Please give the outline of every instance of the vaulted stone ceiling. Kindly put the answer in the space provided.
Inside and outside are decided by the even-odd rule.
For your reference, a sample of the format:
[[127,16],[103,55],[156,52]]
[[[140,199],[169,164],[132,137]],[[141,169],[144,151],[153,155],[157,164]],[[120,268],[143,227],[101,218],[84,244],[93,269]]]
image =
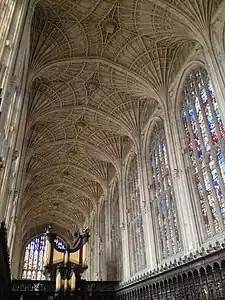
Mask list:
[[162,98],[169,87],[174,77],[198,42],[204,44],[204,36],[213,15],[221,1],[216,0],[42,0],[37,2],[31,27],[29,81],[30,86],[28,116],[26,135],[27,143],[24,198],[23,203],[23,223],[24,235],[31,227],[52,222],[66,228],[71,232],[82,225],[96,206],[99,198],[106,190],[108,182],[112,179],[119,167],[120,160],[124,158],[151,116],[160,107],[165,110],[169,103]]

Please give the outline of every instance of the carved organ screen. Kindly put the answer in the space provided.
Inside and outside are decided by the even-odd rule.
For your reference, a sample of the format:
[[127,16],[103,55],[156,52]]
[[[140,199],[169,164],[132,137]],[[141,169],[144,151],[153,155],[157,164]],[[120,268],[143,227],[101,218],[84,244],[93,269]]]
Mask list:
[[138,169],[137,161],[137,157],[138,156],[134,155],[130,162],[128,174],[128,187],[127,208],[128,228],[129,240],[130,258],[131,276],[137,272],[140,271],[146,267],[146,257],[144,240],[143,221],[142,222],[141,206],[140,191]]
[[193,184],[195,188],[195,194],[197,207],[202,225],[204,229],[205,238],[211,237],[224,229],[225,219],[225,207],[224,203],[225,191],[225,167],[224,144],[225,132],[223,123],[211,81],[206,69],[201,67],[191,71],[186,79],[183,90],[183,103],[181,115],[183,127],[185,133],[188,151],[192,169],[190,173]]
[[153,216],[154,216],[159,248],[159,255],[162,260],[180,251],[181,246],[180,239],[178,222],[175,199],[172,183],[172,178],[169,164],[167,148],[166,142],[164,134],[163,123],[161,122],[157,122],[152,129],[152,134],[150,137],[151,142],[150,147],[149,159],[150,163],[150,186],[153,198]]

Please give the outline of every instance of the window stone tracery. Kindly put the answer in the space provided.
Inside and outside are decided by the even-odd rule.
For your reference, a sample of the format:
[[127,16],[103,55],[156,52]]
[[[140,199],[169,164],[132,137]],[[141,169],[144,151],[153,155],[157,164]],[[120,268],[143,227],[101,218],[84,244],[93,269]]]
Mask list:
[[209,76],[205,68],[200,67],[190,72],[186,79],[183,90],[183,104],[181,112],[181,116],[189,155],[189,160],[191,163],[191,173],[194,184],[194,188],[197,199],[197,206],[200,213],[200,218],[202,222],[205,236],[207,238],[212,236],[220,232],[224,229],[225,221],[225,204],[224,200],[225,194],[225,167],[224,144],[225,133],[224,126],[211,81]]
[[136,153],[132,158],[130,162],[128,174],[128,187],[127,210],[127,220],[128,228],[130,255],[130,264],[131,276],[136,273],[140,271],[146,267],[146,254],[145,250],[143,224],[141,209],[140,187],[138,170],[137,159]]
[[[22,275],[22,279],[39,280],[45,280],[45,276],[43,275],[44,267],[44,251],[46,242],[46,238],[45,234],[40,234],[42,235],[37,236],[29,241],[26,246],[24,256]],[[55,243],[59,249],[64,249],[66,248],[66,246],[62,240],[59,237],[55,239]]]
[[150,188],[153,193],[153,215],[155,220],[156,232],[157,232],[160,256],[163,259],[175,254],[181,250],[181,244],[175,198],[173,187],[171,170],[170,168],[166,141],[162,122],[158,122],[154,125],[150,139],[151,143],[149,152]]

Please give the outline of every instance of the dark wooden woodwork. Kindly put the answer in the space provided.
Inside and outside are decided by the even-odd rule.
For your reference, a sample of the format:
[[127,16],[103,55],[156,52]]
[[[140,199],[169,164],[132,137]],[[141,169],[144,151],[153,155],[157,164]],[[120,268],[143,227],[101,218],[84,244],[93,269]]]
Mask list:
[[7,245],[7,232],[6,227],[4,222],[2,222],[0,228],[0,299],[3,300],[7,300],[10,294],[11,288],[11,277],[10,272],[9,257]]
[[[210,300],[225,299],[225,243],[217,243],[213,246],[210,245],[207,249],[201,249],[201,250],[174,261],[157,269],[142,275],[135,279],[123,283],[119,283],[115,281],[89,281],[81,280],[78,294],[70,297],[70,299],[101,300],[155,300]],[[27,280],[13,280],[12,285],[13,291],[11,300],[19,300],[22,294],[24,300],[29,299],[39,299],[48,300],[50,295],[52,300],[57,299],[66,299],[63,294],[56,296],[54,292],[55,283],[50,281],[44,281],[38,282]]]
[[81,299],[106,300],[116,300],[116,292],[115,292],[118,282],[114,281],[110,282],[111,281],[91,281],[81,280],[79,283],[78,290],[76,294],[66,295],[64,293],[58,294],[60,293],[55,293],[55,281],[44,281],[22,280],[12,280],[12,294],[10,300],[20,300],[23,295],[23,300],[30,299],[35,299],[35,298],[44,300],[51,299],[66,300],[64,299],[77,300]]
[[225,299],[225,243],[217,243],[213,246],[210,245],[207,250],[203,248],[195,253],[178,260],[178,261],[175,260],[168,265],[163,266],[159,269],[140,276],[136,279],[132,280],[128,282],[119,284],[116,290],[116,300],[139,300],[143,299],[156,300],[210,300]]

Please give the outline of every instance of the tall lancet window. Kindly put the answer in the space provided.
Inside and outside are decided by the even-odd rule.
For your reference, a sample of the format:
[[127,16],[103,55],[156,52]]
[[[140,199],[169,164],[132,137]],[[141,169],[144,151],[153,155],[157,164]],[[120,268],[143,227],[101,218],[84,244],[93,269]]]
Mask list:
[[[43,275],[44,267],[44,253],[46,241],[46,237],[43,233],[42,235],[37,236],[28,242],[25,249],[25,252],[23,264],[22,279],[37,280],[45,280],[45,276]],[[65,249],[66,245],[65,244],[60,238],[56,238],[55,241],[57,247],[61,249]]]
[[111,240],[112,266],[110,266],[110,273],[111,277],[107,279],[110,280],[121,280],[122,278],[122,268],[123,264],[122,259],[122,254],[121,256],[122,250],[121,232],[120,225],[119,204],[119,191],[118,180],[116,180],[116,182],[114,186],[112,197],[110,204],[111,210]]
[[164,132],[163,126],[163,122],[157,122],[152,130],[152,134],[150,138],[151,143],[150,146],[150,187],[153,194],[153,215],[155,219],[155,224],[159,243],[160,257],[164,259],[179,252],[181,247],[178,222],[175,199],[174,194],[172,183],[171,172],[169,164],[167,148]]
[[202,67],[192,71],[188,76],[185,83],[183,93],[184,100],[182,110],[182,119],[184,127],[189,155],[192,168],[191,174],[195,188],[197,199],[197,203],[206,237],[210,237],[224,229],[225,219],[225,206],[224,202],[225,192],[225,169],[224,146],[225,130],[210,78],[206,70]]
[[142,220],[141,207],[140,190],[138,170],[137,160],[137,156],[135,154],[130,162],[128,176],[128,187],[127,216],[127,220],[129,236],[130,261],[131,271],[131,275],[141,270],[146,267],[146,258],[144,240],[143,224]]

